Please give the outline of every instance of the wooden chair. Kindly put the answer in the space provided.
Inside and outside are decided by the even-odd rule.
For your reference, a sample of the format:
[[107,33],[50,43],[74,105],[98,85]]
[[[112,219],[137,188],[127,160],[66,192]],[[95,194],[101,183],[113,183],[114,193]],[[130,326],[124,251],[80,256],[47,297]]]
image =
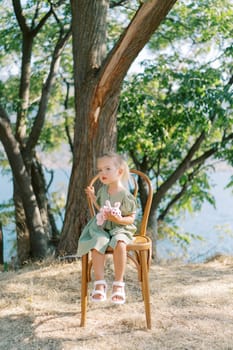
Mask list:
[[[152,247],[151,240],[147,235],[147,224],[152,201],[152,195],[153,195],[151,183],[148,177],[140,171],[134,169],[130,171],[134,184],[133,194],[136,197],[138,193],[138,188],[137,179],[140,177],[147,189],[147,196],[145,208],[141,220],[140,225],[132,243],[127,245],[127,256],[136,266],[138,273],[138,279],[141,283],[142,295],[144,302],[146,321],[147,328],[151,329],[150,295],[149,284],[149,279],[148,275],[151,257],[151,251]],[[86,325],[86,319],[88,296],[88,284],[91,280],[91,274],[92,262],[89,258],[89,254],[82,256],[82,267],[81,290],[81,321],[80,326],[83,327]],[[91,216],[95,216],[95,209],[91,201],[88,198],[88,203],[91,215]],[[90,181],[89,185],[93,186],[98,179],[98,174]],[[109,247],[107,250],[106,254],[112,254],[113,250]]]

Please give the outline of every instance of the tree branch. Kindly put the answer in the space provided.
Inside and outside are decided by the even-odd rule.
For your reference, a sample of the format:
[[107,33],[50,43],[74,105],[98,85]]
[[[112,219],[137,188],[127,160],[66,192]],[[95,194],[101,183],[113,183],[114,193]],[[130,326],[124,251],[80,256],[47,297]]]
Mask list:
[[52,6],[50,9],[44,16],[40,21],[35,28],[33,28],[31,32],[33,37],[35,37],[38,33],[42,27],[43,27],[47,20],[52,14],[53,13],[52,8]]
[[128,2],[128,0],[120,0],[116,1],[112,0],[111,2],[110,0],[110,4],[109,7],[112,8],[119,6],[121,6]]
[[[67,115],[65,115],[65,130],[67,137],[69,146],[72,154],[74,153],[74,149],[73,142],[70,131]],[[64,106],[65,110],[68,110],[69,90],[70,92],[70,83],[64,79],[64,81],[66,85],[66,98],[65,96]]]
[[10,120],[6,112],[2,106],[0,106],[0,138],[8,157],[8,159],[12,169],[14,177],[15,177],[19,184],[21,184],[21,181],[25,175],[27,179],[27,172],[24,163],[23,159],[22,159],[19,145],[13,134],[13,132],[11,126]]
[[[219,143],[218,143],[213,146],[213,147],[209,149],[205,152],[199,157],[195,159],[190,162],[190,167],[194,167],[194,166],[202,164],[209,158],[216,153],[219,148]],[[233,138],[233,133],[231,133],[228,135],[223,137],[220,143],[225,143],[231,141]]]
[[170,200],[166,207],[160,214],[157,219],[159,221],[163,221],[165,217],[168,213],[172,207],[184,194],[187,190],[188,185],[187,182],[182,186],[182,187],[180,191]]
[[153,209],[154,211],[157,208],[161,199],[172,185],[174,184],[187,169],[190,168],[191,161],[194,155],[200,147],[206,136],[205,132],[202,132],[198,138],[196,140],[193,145],[190,149],[186,156],[177,168],[171,175],[158,189],[152,203]]
[[30,135],[28,139],[26,148],[30,152],[36,145],[42,130],[44,123],[50,92],[58,71],[60,62],[61,54],[65,46],[71,35],[71,27],[65,35],[60,37],[55,47],[52,59],[50,66],[50,70],[46,81],[43,87],[38,112],[33,124]]
[[99,79],[96,91],[94,103],[94,109],[95,111],[102,106],[107,95],[112,95],[116,91],[118,91],[125,76],[131,64],[148,41],[154,32],[158,27],[171,8],[177,0],[167,0],[162,2],[158,0],[151,0],[143,3],[139,8],[129,25],[126,29],[117,43],[107,57],[105,62],[99,73],[98,78]]
[[158,217],[158,221],[163,221],[165,217],[168,213],[169,211],[176,202],[184,195],[188,188],[188,186],[190,182],[194,177],[197,172],[197,169],[196,169],[191,173],[189,174],[187,179],[186,181],[181,188],[179,192],[176,193],[173,197],[168,203],[166,207],[160,214]]
[[[170,177],[170,178],[161,185],[156,194],[156,200],[153,200],[153,205],[157,208],[161,199],[165,193],[176,181],[185,171],[186,169],[201,165],[209,158],[217,152],[218,148],[219,148],[217,143],[216,145],[209,149],[200,156],[193,160],[191,160],[191,152],[190,151],[184,160],[177,169]],[[180,198],[185,189],[183,189],[173,198],[172,202],[168,203],[168,207],[166,210],[165,214],[160,214],[164,217],[169,209],[172,205],[174,203]],[[233,138],[233,132],[228,135],[223,137],[221,141],[221,143],[230,142]],[[197,141],[193,146],[192,148],[193,150],[198,146]],[[194,176],[195,170],[191,175],[193,174]]]
[[[52,13],[52,6],[49,12],[42,18],[38,25],[34,29],[30,29],[26,22],[26,18],[23,14],[22,8],[20,0],[13,0],[13,5],[16,17],[20,28],[22,32],[23,41],[22,46],[22,62],[20,84],[19,93],[19,97],[21,105],[17,113],[16,135],[17,141],[23,144],[25,138],[26,132],[26,115],[29,104],[30,92],[31,59],[32,55],[33,40],[41,28],[45,23]],[[34,16],[32,22],[32,26],[34,26],[35,19],[38,15],[39,7],[38,2],[37,5]]]
[[24,35],[30,33],[31,36],[33,37],[37,35],[37,34],[46,22],[49,17],[51,16],[52,12],[52,7],[50,7],[50,9],[40,21],[36,27],[34,28],[33,28],[35,21],[35,19],[38,15],[38,10],[39,12],[38,5],[35,12],[34,17],[32,21],[32,28],[30,29],[26,22],[25,16],[23,14],[21,3],[21,1],[19,0],[12,0],[15,14],[19,25],[21,30]]
[[19,0],[12,0],[14,10],[16,17],[17,20],[21,30],[23,33],[28,32],[29,32],[30,29],[29,28],[27,25],[26,20],[23,14],[22,10],[21,1]]

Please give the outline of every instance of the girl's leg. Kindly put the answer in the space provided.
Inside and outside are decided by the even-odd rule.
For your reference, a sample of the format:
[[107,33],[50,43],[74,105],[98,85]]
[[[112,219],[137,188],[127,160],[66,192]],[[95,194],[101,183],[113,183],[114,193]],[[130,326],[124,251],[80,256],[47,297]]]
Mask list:
[[[91,253],[92,253],[92,259],[93,269],[94,273],[95,281],[104,280],[104,274],[105,258],[105,254],[102,254],[97,251],[98,250],[93,249]],[[105,292],[105,285],[103,284],[98,284],[94,287],[96,291],[100,290],[104,292]],[[100,300],[104,297],[100,294],[94,294],[96,295],[92,297],[95,299]]]
[[[127,259],[126,248],[126,243],[122,241],[118,241],[113,253],[114,270],[115,274],[115,282],[123,282],[125,271]],[[113,286],[113,293],[117,292],[121,292],[120,293],[124,291],[124,287],[120,286]],[[112,301],[122,300],[122,297],[118,296],[114,296]]]
[[118,241],[113,253],[113,258],[115,277],[115,281],[123,281],[124,276],[125,272],[126,262],[127,257],[126,252],[126,243],[122,241]]
[[92,253],[92,260],[93,268],[94,272],[95,280],[103,280],[104,278],[104,274],[105,258],[105,254],[101,254],[101,253],[94,249],[93,249],[91,253]]

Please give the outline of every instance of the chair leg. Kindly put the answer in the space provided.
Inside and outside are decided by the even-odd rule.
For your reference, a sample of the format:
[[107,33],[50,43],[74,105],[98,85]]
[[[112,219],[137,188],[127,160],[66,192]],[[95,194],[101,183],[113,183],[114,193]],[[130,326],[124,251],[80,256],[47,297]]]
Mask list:
[[81,319],[80,326],[83,327],[86,325],[86,321],[87,305],[87,300],[88,282],[88,254],[87,254],[83,256],[82,257],[82,267],[81,286]]
[[145,312],[146,316],[146,320],[147,328],[150,329],[151,329],[151,319],[150,300],[150,292],[149,285],[148,266],[148,251],[141,251],[140,254],[141,261],[142,275],[142,294],[144,302]]

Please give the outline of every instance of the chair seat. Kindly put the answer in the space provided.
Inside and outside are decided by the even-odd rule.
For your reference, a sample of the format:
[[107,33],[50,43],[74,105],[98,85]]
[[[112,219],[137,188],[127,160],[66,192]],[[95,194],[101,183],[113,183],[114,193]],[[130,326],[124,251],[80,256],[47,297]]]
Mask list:
[[[151,239],[147,236],[143,236],[137,235],[139,236],[134,236],[133,242],[128,244],[127,247],[127,251],[134,251],[139,250],[137,251],[146,250],[150,250],[151,248]],[[108,247],[106,251],[107,254],[112,254],[113,250],[111,247]]]
[[127,251],[134,250],[150,250],[151,248],[151,244],[152,244],[151,240],[148,236],[144,236],[136,235],[134,238],[133,242],[127,245]]

